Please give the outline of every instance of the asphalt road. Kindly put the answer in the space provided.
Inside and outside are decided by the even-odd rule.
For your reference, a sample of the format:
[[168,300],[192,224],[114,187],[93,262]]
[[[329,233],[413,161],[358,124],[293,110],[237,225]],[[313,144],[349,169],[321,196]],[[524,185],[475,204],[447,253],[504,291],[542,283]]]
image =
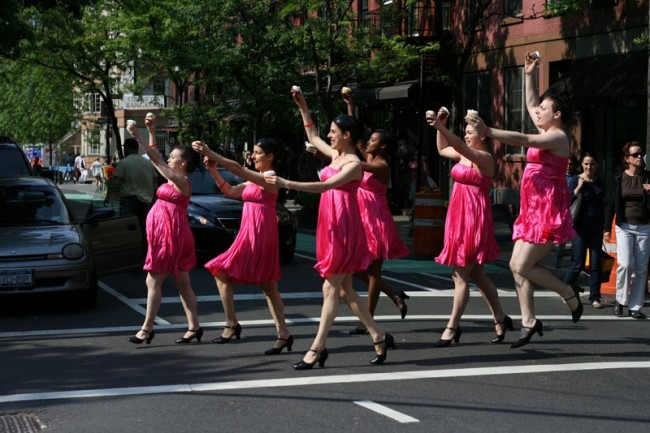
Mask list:
[[[384,296],[375,315],[381,328],[393,334],[398,347],[381,367],[368,364],[374,355],[370,337],[347,335],[357,321],[343,304],[328,341],[329,358],[324,368],[295,372],[290,365],[299,360],[315,335],[320,308],[320,279],[314,270],[313,236],[301,233],[295,262],[284,267],[280,285],[291,330],[296,340],[293,352],[269,357],[262,353],[274,343],[275,330],[261,291],[255,286],[236,286],[236,307],[243,330],[241,339],[222,346],[209,343],[222,330],[224,317],[212,277],[203,268],[192,272],[192,282],[199,299],[199,314],[206,333],[201,344],[174,345],[186,326],[181,306],[171,281],[164,286],[164,299],[152,345],[135,346],[125,340],[139,328],[143,318],[145,302],[144,273],[138,272],[102,278],[98,307],[92,311],[72,311],[61,298],[7,303],[0,305],[0,420],[7,422],[22,417],[38,421],[50,432],[296,432],[395,432],[471,432],[512,431],[543,432],[645,430],[650,422],[646,392],[650,356],[648,321],[613,317],[611,309],[593,310],[585,303],[585,314],[578,324],[572,323],[568,308],[557,295],[540,290],[536,295],[537,315],[544,323],[544,337],[535,336],[528,346],[513,350],[509,346],[519,335],[509,332],[503,345],[488,343],[495,333],[487,307],[475,291],[463,316],[461,341],[446,348],[433,348],[450,314],[452,286],[448,268],[414,257],[385,264],[385,276],[394,288],[410,294],[408,317],[401,321],[398,311]],[[500,290],[501,301],[518,326],[519,310],[511,276],[501,260],[487,269]],[[363,284],[356,286],[365,295]]]

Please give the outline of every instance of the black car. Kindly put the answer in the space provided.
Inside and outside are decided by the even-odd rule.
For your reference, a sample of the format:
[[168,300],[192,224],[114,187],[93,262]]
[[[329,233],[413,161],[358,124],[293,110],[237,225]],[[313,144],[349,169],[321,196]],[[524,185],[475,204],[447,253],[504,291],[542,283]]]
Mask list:
[[[198,169],[192,173],[188,177],[192,185],[192,194],[188,210],[188,215],[191,229],[194,235],[198,259],[204,262],[216,256],[229,248],[235,239],[240,226],[243,207],[243,201],[228,198],[217,187],[209,171],[202,169]],[[291,262],[295,253],[296,241],[296,222],[293,214],[278,202],[276,207],[278,218],[280,261],[284,264]],[[245,181],[219,166],[219,173],[229,184],[236,185]]]
[[33,176],[34,174],[30,161],[20,146],[8,137],[0,136],[0,177],[14,177]]

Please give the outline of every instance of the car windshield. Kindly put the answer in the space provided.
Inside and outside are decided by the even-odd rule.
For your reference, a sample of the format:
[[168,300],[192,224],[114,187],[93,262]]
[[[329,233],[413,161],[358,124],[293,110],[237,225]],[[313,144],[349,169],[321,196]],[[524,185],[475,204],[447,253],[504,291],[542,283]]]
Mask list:
[[70,218],[66,207],[58,191],[54,187],[27,185],[2,185],[0,189],[0,210],[0,226],[25,226],[70,224]]
[[[223,194],[217,186],[209,171],[203,168],[200,168],[189,174],[188,177],[192,185],[192,194],[204,195],[207,194]],[[231,185],[237,185],[244,182],[245,180],[231,173],[225,169],[218,167],[217,169],[222,178]]]

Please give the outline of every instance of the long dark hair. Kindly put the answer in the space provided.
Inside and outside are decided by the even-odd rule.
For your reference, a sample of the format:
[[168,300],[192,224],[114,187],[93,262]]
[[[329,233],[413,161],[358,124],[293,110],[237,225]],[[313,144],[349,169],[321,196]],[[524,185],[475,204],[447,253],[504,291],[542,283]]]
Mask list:
[[333,121],[341,131],[345,132],[349,132],[351,137],[351,142],[354,146],[362,136],[362,130],[359,124],[355,118],[346,114],[342,114],[337,116]]

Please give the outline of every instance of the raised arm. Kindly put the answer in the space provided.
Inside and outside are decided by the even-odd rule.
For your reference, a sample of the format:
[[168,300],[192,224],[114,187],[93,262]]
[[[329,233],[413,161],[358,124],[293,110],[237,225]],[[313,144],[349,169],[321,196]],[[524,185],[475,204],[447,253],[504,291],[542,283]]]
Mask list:
[[533,57],[530,52],[525,52],[525,59],[524,69],[525,77],[525,94],[527,110],[531,118],[535,119],[535,113],[540,104],[539,91],[535,82],[535,72],[540,60]]
[[224,194],[225,195],[230,198],[241,199],[243,191],[246,185],[245,183],[233,186],[230,185],[219,173],[217,169],[217,164],[216,160],[211,160],[208,156],[204,156],[204,163],[208,169],[215,183]]
[[328,158],[333,159],[338,153],[329,146],[318,134],[318,132],[314,122],[309,112],[308,106],[302,92],[296,91],[292,89],[291,94],[294,101],[297,105],[300,111],[306,134],[310,143],[316,146],[318,150]]
[[361,165],[356,161],[343,165],[338,173],[330,178],[323,182],[298,182],[289,180],[273,175],[265,175],[265,179],[270,183],[275,184],[279,187],[283,188],[312,193],[321,193],[352,181],[361,179],[363,175]]
[[448,112],[444,107],[441,107],[436,116],[436,113],[432,111],[427,111],[426,116],[426,122],[437,130],[436,139],[436,145],[440,155],[451,160],[456,161],[460,160],[460,154],[452,147],[450,147],[450,140],[459,139],[459,138],[449,131],[446,126],[449,117]]
[[169,167],[157,149],[155,134],[155,127],[152,120],[146,118],[145,123],[147,128],[149,137],[149,145],[144,145],[135,124],[126,126],[128,131],[138,143],[143,152],[147,155],[157,171],[168,180],[175,184],[178,190],[183,194],[189,196],[191,191],[191,187],[189,182],[185,176]]
[[277,191],[277,187],[266,182],[262,173],[248,169],[242,166],[237,162],[220,155],[212,150],[201,141],[194,141],[192,144],[192,148],[197,152],[212,161],[216,162],[230,172],[244,179],[260,186],[269,192],[274,193]]

